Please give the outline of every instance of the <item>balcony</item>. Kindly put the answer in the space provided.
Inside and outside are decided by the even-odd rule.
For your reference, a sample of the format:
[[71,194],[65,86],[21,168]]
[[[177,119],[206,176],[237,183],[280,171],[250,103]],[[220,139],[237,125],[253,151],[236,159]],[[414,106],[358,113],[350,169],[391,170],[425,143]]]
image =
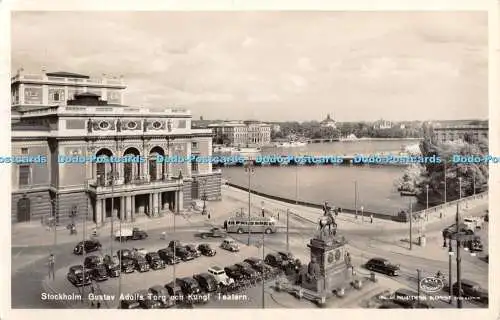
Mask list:
[[146,191],[154,189],[167,188],[177,188],[179,185],[179,180],[176,178],[167,178],[160,180],[151,180],[143,178],[136,178],[126,183],[125,183],[123,179],[116,179],[112,182],[111,179],[103,180],[105,179],[91,179],[86,182],[86,187],[88,191],[94,193],[98,194],[105,193],[112,193],[142,191]]

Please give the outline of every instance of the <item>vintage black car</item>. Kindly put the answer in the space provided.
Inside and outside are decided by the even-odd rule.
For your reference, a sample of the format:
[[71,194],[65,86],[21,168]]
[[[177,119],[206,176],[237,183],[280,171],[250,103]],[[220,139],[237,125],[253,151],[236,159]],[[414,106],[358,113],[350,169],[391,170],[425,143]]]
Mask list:
[[129,258],[122,258],[121,261],[121,271],[125,273],[131,273],[135,272],[135,262],[133,259]]
[[263,260],[260,259],[255,257],[251,257],[244,260],[244,262],[248,263],[250,266],[261,274],[266,275],[270,274],[272,272],[272,268],[264,263]]
[[83,241],[79,242],[75,247],[73,251],[75,255],[82,255],[85,247],[85,252],[88,253],[101,250],[102,246],[100,242],[96,240],[85,240],[85,242]]
[[176,256],[180,258],[183,261],[189,261],[194,259],[193,255],[183,247],[176,247]]
[[225,267],[224,270],[227,276],[231,278],[236,282],[237,282],[241,281],[245,279],[245,276],[240,270],[237,266],[233,265],[234,266]]
[[105,255],[103,259],[103,263],[109,276],[112,277],[118,277],[120,274],[120,269],[119,260],[117,256],[110,257],[112,256],[109,255]]
[[67,276],[68,281],[70,282],[77,287],[89,285],[91,284],[91,278],[89,273],[86,269],[84,275],[84,267],[81,265],[76,265],[71,267],[70,266]]
[[120,256],[122,260],[128,258],[133,258],[134,256],[134,254],[132,250],[128,249],[120,249],[122,250],[117,250],[116,255],[117,256],[120,258]]
[[166,249],[161,249],[157,252],[159,256],[166,264],[171,265],[176,264],[180,262],[180,259],[176,256],[174,254],[172,250],[168,248],[164,248]]
[[120,303],[120,309],[140,309],[141,307],[140,303],[138,301],[134,300],[121,300]]
[[197,258],[201,256],[201,254],[197,249],[195,245],[189,244],[185,246],[185,249],[195,258]]
[[209,244],[203,243],[205,244],[200,244],[197,249],[202,255],[207,256],[215,256],[216,254],[216,250],[212,248]]
[[302,264],[300,260],[294,257],[292,253],[280,251],[279,253],[278,251],[278,256],[279,254],[284,262],[285,262],[286,266],[287,269],[291,269],[296,270],[300,269]]
[[201,233],[199,236],[204,239],[209,238],[207,237],[218,238],[224,238],[227,236],[227,232],[220,228],[216,227],[211,229],[209,230],[211,231]]
[[192,278],[186,277],[182,278],[177,280],[179,280],[179,284],[183,293],[185,296],[190,295],[195,295],[201,293],[201,290],[199,285],[197,281]]
[[244,276],[248,279],[255,279],[259,278],[260,274],[249,264],[245,262],[241,262],[243,263],[239,263],[235,264],[235,265]]
[[184,247],[183,246],[179,240],[173,240],[169,242],[168,248],[172,249],[180,247]]
[[271,253],[266,256],[264,262],[272,267],[282,269],[286,266],[286,263],[280,255],[276,253]]
[[180,279],[176,279],[175,283],[174,281],[173,281],[169,283],[164,286],[173,301],[176,301],[176,303],[182,302],[183,300],[184,295],[182,290],[181,285]]
[[400,269],[399,265],[391,264],[387,259],[381,258],[371,258],[365,265],[366,269],[386,274],[392,276],[397,276],[399,273]]
[[142,309],[156,309],[161,308],[162,304],[160,301],[156,300],[150,295],[148,290],[140,290],[134,293],[134,295],[138,297],[137,301],[138,301]]
[[134,263],[136,270],[140,272],[147,272],[150,270],[150,266],[147,261],[145,257],[139,255],[131,259]]
[[193,277],[198,283],[202,291],[208,293],[217,291],[219,287],[215,278],[211,275],[207,273],[201,273],[203,274],[198,274],[193,276]]
[[[483,288],[477,283],[466,279],[461,279],[461,296],[465,297],[469,297],[484,304],[488,304],[489,299],[489,295],[487,290]],[[452,285],[454,296],[458,295],[458,284],[457,282]]]
[[91,255],[86,257],[85,257],[83,266],[84,265],[86,269],[94,269],[94,268],[102,263],[102,261],[101,257],[95,255]]
[[152,287],[148,290],[151,295],[155,300],[160,302],[161,304],[161,308],[169,308],[176,304],[175,303],[174,299],[171,299],[167,289],[161,285],[157,285]]
[[96,281],[103,281],[108,280],[108,273],[105,266],[101,263],[94,267],[90,272],[92,279]]
[[166,267],[165,262],[161,259],[160,255],[156,252],[148,252],[145,257],[148,263],[153,270],[163,269]]

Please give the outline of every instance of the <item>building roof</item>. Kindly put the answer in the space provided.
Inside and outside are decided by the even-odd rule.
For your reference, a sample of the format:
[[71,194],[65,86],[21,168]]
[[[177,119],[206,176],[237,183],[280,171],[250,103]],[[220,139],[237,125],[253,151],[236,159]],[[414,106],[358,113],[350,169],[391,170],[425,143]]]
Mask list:
[[327,116],[323,121],[322,119],[321,123],[328,123],[335,122],[335,120],[333,120],[330,116],[330,114],[327,114]]
[[59,72],[54,72],[46,73],[47,76],[62,77],[74,78],[78,78],[89,79],[90,77],[86,75],[62,71],[57,71]]

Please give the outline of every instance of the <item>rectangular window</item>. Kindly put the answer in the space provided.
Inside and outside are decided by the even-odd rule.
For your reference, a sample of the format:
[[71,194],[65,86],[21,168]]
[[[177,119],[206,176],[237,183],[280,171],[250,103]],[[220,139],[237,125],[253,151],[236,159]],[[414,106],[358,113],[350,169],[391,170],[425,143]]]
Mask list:
[[21,154],[24,155],[28,155],[28,148],[21,148]]
[[198,142],[192,142],[192,149],[196,149],[200,146],[198,146]]
[[191,168],[192,172],[198,172],[198,162],[195,160],[194,159],[191,163]]
[[19,186],[25,186],[29,185],[30,181],[30,166],[28,165],[20,165],[19,168]]
[[178,128],[186,128],[186,120],[179,120],[178,123]]

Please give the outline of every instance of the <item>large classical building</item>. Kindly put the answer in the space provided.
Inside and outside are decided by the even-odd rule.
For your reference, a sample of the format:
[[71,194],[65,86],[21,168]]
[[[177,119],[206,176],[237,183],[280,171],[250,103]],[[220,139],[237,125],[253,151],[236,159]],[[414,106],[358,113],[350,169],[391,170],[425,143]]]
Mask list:
[[257,121],[229,121],[220,123],[208,125],[208,128],[212,129],[214,134],[215,140],[224,143],[224,141],[233,146],[247,146],[245,145],[260,146],[271,144],[271,125]]
[[[62,72],[29,75],[20,70],[12,79],[12,156],[33,157],[29,162],[12,165],[12,222],[22,222],[50,216],[61,222],[73,214],[95,221],[99,226],[114,216],[131,222],[141,215],[160,216],[172,211],[180,211],[203,193],[210,199],[221,198],[221,173],[213,170],[211,164],[190,162],[168,163],[158,163],[157,156],[181,156],[187,158],[192,155],[210,156],[212,151],[212,134],[210,129],[191,129],[191,114],[188,110],[171,108],[159,111],[142,108],[126,106],[123,99],[125,86],[122,79],[93,79],[84,75]],[[62,162],[64,156],[79,163]],[[99,162],[102,158],[112,160],[115,156],[116,164],[111,161]],[[47,160],[39,163],[40,157]]]
[[330,114],[327,114],[327,117],[323,120],[320,122],[320,126],[324,128],[334,128],[334,130],[337,126],[337,124],[335,120],[330,117]]
[[463,141],[465,134],[471,134],[475,139],[482,137],[488,139],[488,132],[489,128],[487,123],[479,125],[464,125],[442,126],[433,126],[433,131],[434,137],[437,141],[442,143],[445,142]]

